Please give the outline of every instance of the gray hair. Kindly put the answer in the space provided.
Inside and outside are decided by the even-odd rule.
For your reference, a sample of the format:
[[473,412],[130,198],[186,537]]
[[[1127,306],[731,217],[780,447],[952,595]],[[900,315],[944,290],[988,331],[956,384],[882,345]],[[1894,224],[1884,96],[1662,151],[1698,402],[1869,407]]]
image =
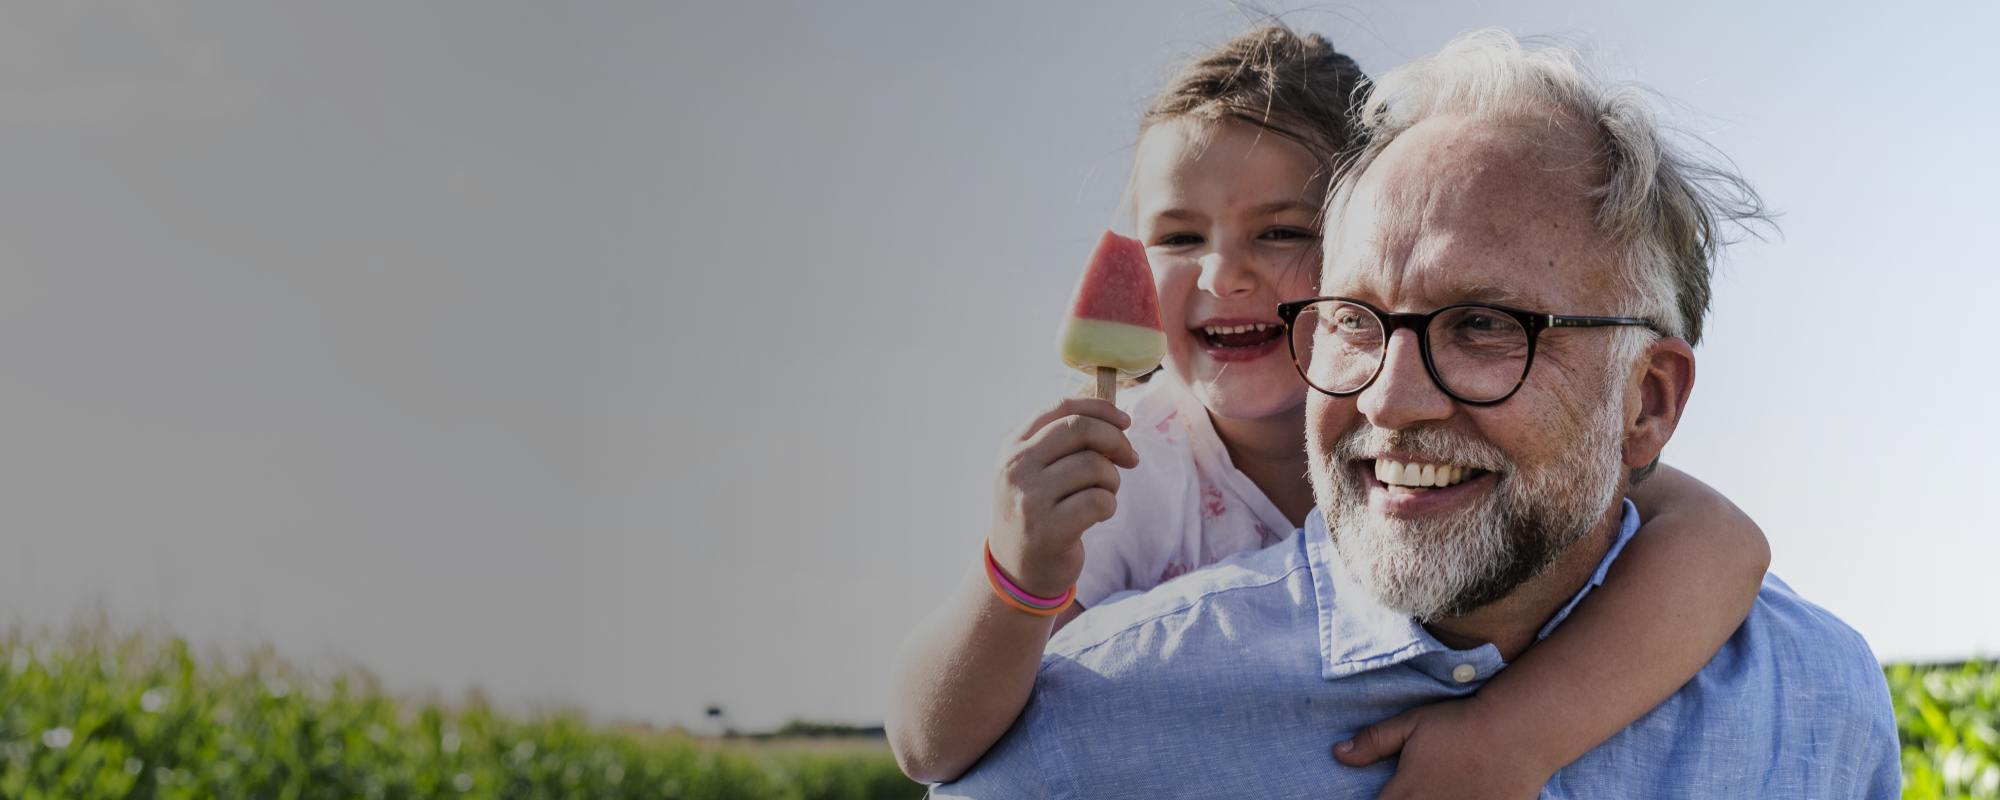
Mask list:
[[[1751,222],[1770,222],[1759,195],[1722,161],[1701,162],[1666,141],[1643,92],[1635,87],[1602,84],[1580,67],[1573,49],[1555,45],[1527,48],[1505,31],[1489,29],[1461,35],[1436,55],[1391,70],[1374,82],[1359,113],[1359,125],[1368,142],[1342,171],[1342,184],[1361,174],[1399,135],[1429,117],[1444,115],[1542,115],[1594,124],[1605,181],[1594,191],[1599,200],[1598,227],[1624,248],[1626,296],[1619,313],[1651,319],[1664,331],[1696,345],[1711,298],[1710,275],[1724,241],[1718,229],[1727,222],[1749,231]],[[1651,337],[1621,336],[1620,354],[1635,357]]]

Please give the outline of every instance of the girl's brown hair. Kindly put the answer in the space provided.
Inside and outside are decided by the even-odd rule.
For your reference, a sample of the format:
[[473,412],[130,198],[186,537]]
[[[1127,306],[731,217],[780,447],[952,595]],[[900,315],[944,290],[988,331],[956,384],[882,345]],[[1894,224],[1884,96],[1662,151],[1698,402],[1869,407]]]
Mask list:
[[1362,144],[1353,116],[1366,78],[1352,59],[1336,51],[1328,40],[1319,34],[1300,35],[1281,25],[1264,25],[1246,32],[1206,52],[1184,67],[1155,98],[1142,117],[1141,133],[1157,124],[1183,118],[1207,122],[1242,121],[1276,133],[1305,146],[1320,162],[1324,176]]

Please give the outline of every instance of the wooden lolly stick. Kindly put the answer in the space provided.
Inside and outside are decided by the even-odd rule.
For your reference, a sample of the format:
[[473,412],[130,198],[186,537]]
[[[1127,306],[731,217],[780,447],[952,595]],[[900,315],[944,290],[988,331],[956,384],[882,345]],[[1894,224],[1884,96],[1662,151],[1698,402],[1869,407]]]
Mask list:
[[1098,367],[1095,371],[1096,378],[1093,386],[1087,387],[1086,396],[1115,403],[1118,375],[1118,369],[1110,367]]

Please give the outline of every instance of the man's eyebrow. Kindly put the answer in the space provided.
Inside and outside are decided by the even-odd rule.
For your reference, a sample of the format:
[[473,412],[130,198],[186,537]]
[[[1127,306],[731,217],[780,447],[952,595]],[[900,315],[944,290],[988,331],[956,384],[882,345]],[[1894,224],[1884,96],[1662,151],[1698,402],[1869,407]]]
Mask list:
[[1510,306],[1534,310],[1539,302],[1511,288],[1496,284],[1475,284],[1459,287],[1452,293],[1454,297],[1461,298],[1458,302],[1472,302]]

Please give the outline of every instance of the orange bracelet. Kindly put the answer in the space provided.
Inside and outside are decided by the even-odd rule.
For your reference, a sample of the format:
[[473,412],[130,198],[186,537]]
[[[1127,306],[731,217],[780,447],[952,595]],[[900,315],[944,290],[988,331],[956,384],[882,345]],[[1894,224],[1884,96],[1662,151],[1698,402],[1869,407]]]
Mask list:
[[1028,604],[1011,592],[1003,583],[1010,583],[992,556],[989,543],[986,547],[985,558],[985,571],[989,585],[999,599],[1008,606],[1035,616],[1048,617],[1059,615],[1074,603],[1076,592],[1074,583],[1059,599],[1059,604],[1049,607],[1040,607]]

